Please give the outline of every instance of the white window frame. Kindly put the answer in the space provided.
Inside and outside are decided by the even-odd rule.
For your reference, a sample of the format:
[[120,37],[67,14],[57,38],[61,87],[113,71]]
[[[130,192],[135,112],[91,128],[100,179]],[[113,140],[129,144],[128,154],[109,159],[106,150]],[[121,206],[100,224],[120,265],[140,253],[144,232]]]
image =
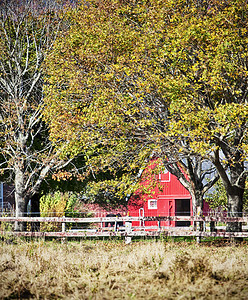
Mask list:
[[[157,199],[149,199],[148,202],[148,209],[157,209]],[[153,203],[156,205],[151,204]]]
[[[161,182],[170,182],[171,178],[171,173],[168,171],[164,173],[160,173],[159,176],[160,183]],[[169,179],[167,180],[162,180],[162,174],[166,174],[169,173]]]

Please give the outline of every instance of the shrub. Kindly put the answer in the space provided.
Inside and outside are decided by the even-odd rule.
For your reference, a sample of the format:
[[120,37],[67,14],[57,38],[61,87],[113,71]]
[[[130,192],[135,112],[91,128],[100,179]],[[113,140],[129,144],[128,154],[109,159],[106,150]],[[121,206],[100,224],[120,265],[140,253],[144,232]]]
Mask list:
[[[68,216],[72,217],[77,215],[77,211],[75,211],[75,207],[77,202],[77,196],[74,194],[64,193],[58,192],[51,194],[46,195],[40,198],[40,207],[41,217],[59,217]],[[41,224],[41,231],[60,231],[62,226],[61,223],[50,223],[46,222]]]

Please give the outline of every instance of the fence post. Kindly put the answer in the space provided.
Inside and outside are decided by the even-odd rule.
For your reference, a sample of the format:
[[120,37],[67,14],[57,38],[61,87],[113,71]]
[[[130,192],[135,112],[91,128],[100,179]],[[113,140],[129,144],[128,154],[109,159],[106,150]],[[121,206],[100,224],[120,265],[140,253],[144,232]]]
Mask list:
[[158,228],[160,232],[161,230],[161,223],[159,219],[158,221]]
[[125,224],[125,236],[126,234],[125,239],[125,243],[127,244],[131,243],[131,236],[127,236],[132,232],[132,222],[126,221]]
[[140,221],[140,227],[141,227],[145,226],[143,218],[144,218],[144,208],[140,208],[139,211],[139,217],[141,218]]
[[[62,233],[65,233],[65,222],[62,222]],[[66,239],[67,238],[63,237],[62,236],[61,243],[64,243]]]

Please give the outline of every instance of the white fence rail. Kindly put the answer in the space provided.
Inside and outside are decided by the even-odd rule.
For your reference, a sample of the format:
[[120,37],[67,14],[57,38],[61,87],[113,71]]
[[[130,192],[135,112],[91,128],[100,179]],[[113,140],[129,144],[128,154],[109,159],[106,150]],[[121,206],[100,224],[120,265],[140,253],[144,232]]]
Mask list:
[[[17,232],[13,231],[7,233],[18,236],[41,237],[104,237],[117,236],[124,237],[147,236],[166,236],[177,237],[181,236],[198,237],[223,237],[227,238],[238,237],[248,238],[248,231],[236,232],[228,232],[222,229],[218,230],[218,226],[214,229],[206,226],[206,223],[227,223],[238,222],[243,224],[241,225],[248,225],[248,216],[233,218],[229,217],[217,216],[212,217],[208,216],[204,217],[180,216],[147,217],[133,217],[128,216],[124,217],[94,217],[84,218],[62,217],[0,217],[0,223],[11,222],[39,223],[61,223],[61,231],[50,232],[34,231]],[[204,222],[203,231],[195,230],[194,226],[190,227],[177,227],[161,226],[161,221],[190,221],[194,223]],[[83,228],[75,230],[71,230],[66,224],[91,224],[91,228]],[[138,221],[144,224],[148,221],[157,221],[158,226],[132,226],[132,222],[136,222]],[[106,222],[115,226],[105,227]],[[6,233],[0,228],[0,234],[4,235]],[[117,225],[123,222],[123,226],[119,226]]]

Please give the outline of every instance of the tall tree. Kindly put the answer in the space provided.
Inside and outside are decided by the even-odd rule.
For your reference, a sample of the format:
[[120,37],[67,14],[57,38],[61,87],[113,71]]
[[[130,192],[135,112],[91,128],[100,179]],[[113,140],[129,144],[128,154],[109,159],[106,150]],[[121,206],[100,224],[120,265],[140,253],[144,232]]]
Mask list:
[[[133,182],[139,168],[144,168],[151,155],[161,156],[164,162],[191,193],[196,208],[196,199],[200,190],[201,198],[205,191],[214,181],[204,186],[203,180],[204,176],[199,159],[194,159],[191,152],[180,153],[182,139],[172,140],[167,133],[168,127],[170,98],[165,98],[166,82],[166,67],[170,63],[164,60],[163,47],[167,30],[169,11],[163,1],[128,1],[90,1],[69,14],[71,25],[68,31],[62,38],[57,40],[53,52],[47,61],[47,66],[46,107],[45,116],[51,127],[51,134],[55,141],[63,138],[63,143],[67,145],[67,152],[73,155],[81,151],[92,154],[88,156],[88,164],[93,166],[95,171],[99,168],[106,168],[114,174],[121,168],[125,169],[124,176],[112,184],[119,184],[123,186],[123,190],[130,192],[124,182]],[[181,168],[177,165],[181,160]],[[183,158],[188,158],[185,164]],[[198,162],[194,167],[193,161]]]
[[[0,116],[1,172],[9,174],[9,182],[13,182],[15,187],[16,217],[23,216],[26,211],[27,202],[37,193],[42,182],[49,172],[66,165],[70,162],[70,158],[60,160],[61,149],[56,147],[50,142],[48,129],[42,119],[43,101],[43,62],[47,53],[54,43],[60,23],[61,6],[55,1],[30,1],[2,1],[0,7]],[[16,222],[16,230],[23,229],[22,224]]]
[[[163,50],[163,56],[171,63],[166,69],[167,90],[166,96],[171,99],[170,108],[170,135],[172,139],[178,137],[187,142],[182,149],[198,153],[210,160],[215,166],[225,187],[227,195],[229,216],[240,216],[243,208],[243,196],[247,171],[245,164],[247,160],[247,125],[248,109],[247,102],[248,80],[248,59],[247,45],[248,39],[247,27],[248,15],[248,5],[246,1],[174,1],[172,6],[168,1],[168,8],[171,12],[169,24]],[[240,230],[240,224],[229,224],[229,230]]]

